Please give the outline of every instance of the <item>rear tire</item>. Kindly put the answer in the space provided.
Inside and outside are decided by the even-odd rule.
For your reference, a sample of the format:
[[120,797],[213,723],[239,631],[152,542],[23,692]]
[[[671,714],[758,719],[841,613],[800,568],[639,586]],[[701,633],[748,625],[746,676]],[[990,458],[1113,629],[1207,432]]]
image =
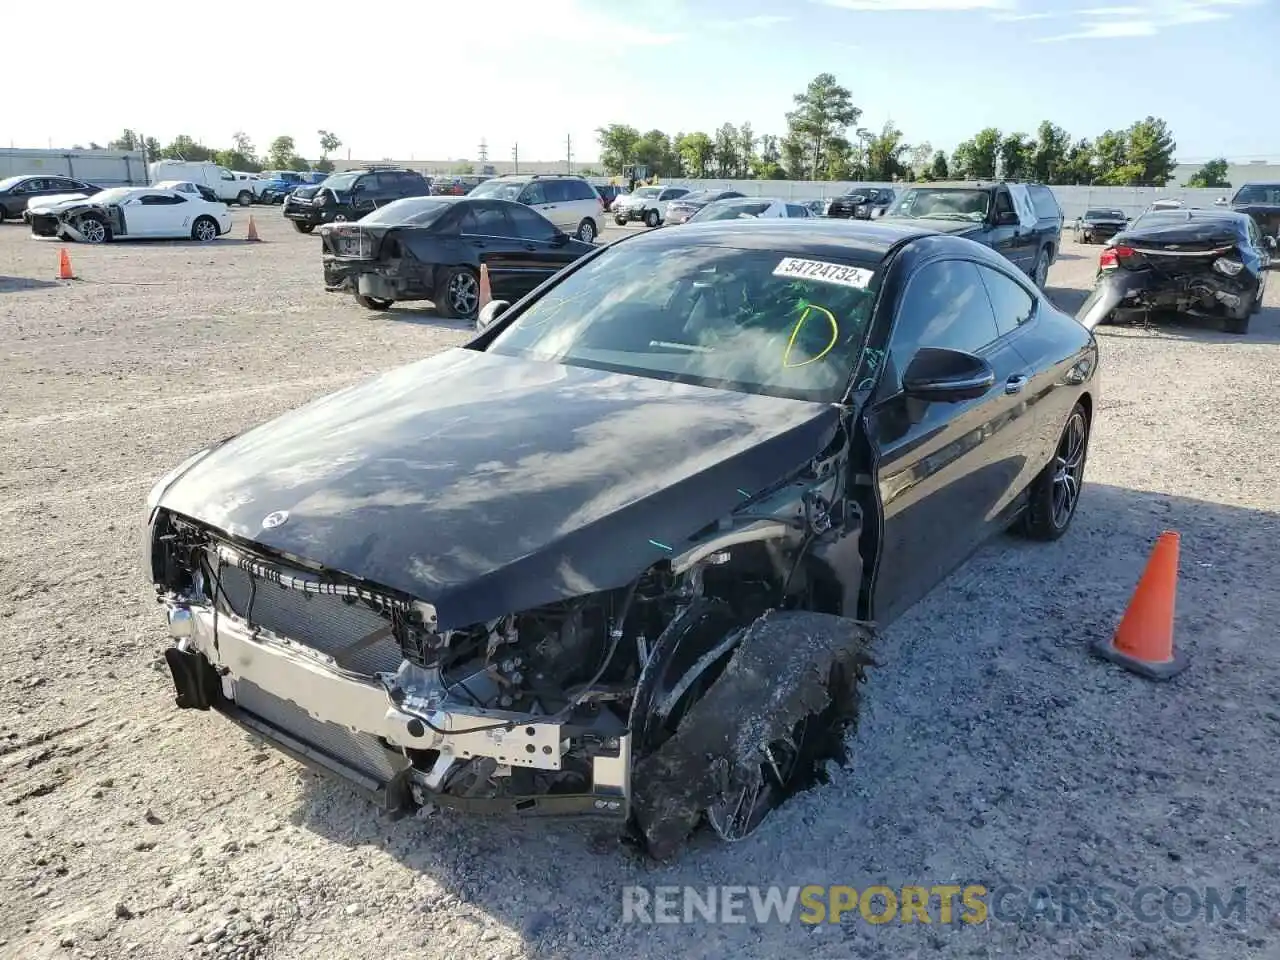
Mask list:
[[622,226],[626,226],[627,222],[626,218],[620,217],[615,217],[614,219],[616,224],[621,227]]
[[354,295],[356,301],[360,306],[372,311],[386,311],[393,305],[394,301],[385,299],[370,297],[357,293]]
[[1235,335],[1247,335],[1250,324],[1250,316],[1240,319],[1232,319],[1224,322],[1224,328],[1225,332]]
[[598,235],[598,229],[594,221],[589,218],[584,218],[577,228],[576,235],[577,239],[585,243],[593,243]]
[[1053,457],[1028,488],[1029,501],[1018,531],[1027,538],[1046,542],[1056,540],[1064,534],[1069,527],[1079,502],[1087,456],[1091,425],[1084,404],[1077,402],[1068,418]]
[[661,222],[658,211],[655,208],[646,212],[644,216],[644,223],[651,229],[659,226]]
[[96,214],[85,214],[78,219],[77,227],[85,243],[98,244],[109,242],[112,238],[110,228],[103,218]]
[[253,201],[253,194],[249,191],[241,191],[237,197],[237,201],[241,207],[247,207],[251,205]]
[[204,243],[214,241],[219,235],[220,231],[216,220],[208,216],[199,216],[192,224],[191,236],[193,240]]
[[1031,277],[1035,283],[1038,289],[1042,291],[1046,288],[1049,265],[1049,248],[1045,247],[1040,249],[1033,267]]
[[308,234],[312,233],[315,228],[314,224],[297,221],[292,221],[294,227],[299,233]]

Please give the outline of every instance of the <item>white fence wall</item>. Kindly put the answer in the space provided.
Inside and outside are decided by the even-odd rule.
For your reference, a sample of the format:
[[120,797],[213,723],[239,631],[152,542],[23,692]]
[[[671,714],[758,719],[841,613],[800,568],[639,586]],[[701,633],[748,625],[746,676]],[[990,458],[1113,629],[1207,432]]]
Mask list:
[[90,182],[104,187],[137,184],[144,185],[150,183],[142,151],[94,150],[57,150],[0,148],[0,178],[18,175],[37,175],[66,176]]
[[[1198,189],[1172,186],[1164,188],[1152,187],[1052,186],[1052,190],[1069,223],[1090,208],[1114,208],[1123,210],[1128,217],[1137,215],[1156,199],[1179,198],[1189,206],[1211,206],[1216,199],[1233,194],[1233,189],[1224,188]],[[822,199],[843,194],[855,186],[882,186],[902,190],[918,184],[909,184],[789,181],[733,180],[688,180],[670,179],[662,183],[685,186],[695,189],[733,189],[750,196],[765,196],[796,200]]]

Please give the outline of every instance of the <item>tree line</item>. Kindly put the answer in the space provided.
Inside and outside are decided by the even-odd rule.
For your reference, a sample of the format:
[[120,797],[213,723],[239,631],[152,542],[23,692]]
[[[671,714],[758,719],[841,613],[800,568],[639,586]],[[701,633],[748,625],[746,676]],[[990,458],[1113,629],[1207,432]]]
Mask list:
[[[249,136],[239,131],[232,135],[232,145],[228,148],[209,147],[184,134],[177,135],[168,145],[163,145],[154,137],[142,137],[132,130],[126,128],[119,137],[109,142],[107,148],[115,150],[144,151],[149,162],[161,159],[173,159],[191,161],[212,161],[229,169],[246,172],[260,172],[265,169],[284,169],[298,171],[330,172],[335,168],[329,156],[343,144],[340,138],[330,131],[317,130],[321,156],[314,164],[298,153],[295,138],[279,135],[260,156]],[[97,144],[90,143],[90,149],[98,149]]]
[[[1167,185],[1173,177],[1175,141],[1166,121],[1149,115],[1122,130],[1107,130],[1093,138],[1075,138],[1063,128],[1047,120],[1040,123],[1034,135],[988,127],[957,145],[950,155],[925,141],[912,144],[890,119],[877,131],[858,126],[864,110],[854,105],[852,92],[829,73],[821,73],[793,98],[795,108],[785,114],[786,134],[757,134],[749,123],[724,123],[712,133],[697,131],[670,135],[657,128],[644,133],[625,123],[612,123],[597,130],[602,165],[610,174],[620,175],[628,165],[645,165],[650,175],[669,178],[867,181],[933,181],[949,179],[1032,179],[1046,184]],[[1227,187],[1225,159],[1208,162],[1189,182],[1188,186]]]

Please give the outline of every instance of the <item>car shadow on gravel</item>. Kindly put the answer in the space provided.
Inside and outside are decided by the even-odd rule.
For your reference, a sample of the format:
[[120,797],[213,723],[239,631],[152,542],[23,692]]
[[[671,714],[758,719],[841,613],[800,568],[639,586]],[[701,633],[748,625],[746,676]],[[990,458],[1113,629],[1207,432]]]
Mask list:
[[[818,944],[802,924],[635,928],[620,921],[623,886],[738,884],[936,884],[961,876],[983,884],[1107,886],[1123,906],[1136,888],[1218,884],[1250,887],[1250,898],[1274,887],[1274,837],[1280,834],[1280,782],[1274,776],[1273,749],[1280,727],[1273,691],[1280,685],[1280,647],[1273,643],[1280,595],[1266,589],[1280,563],[1280,514],[1088,482],[1072,531],[1051,545],[1000,536],[886,631],[858,732],[852,736],[854,766],[789,802],[753,840],[725,846],[701,834],[672,865],[646,863],[617,842],[617,831],[602,825],[481,819],[445,812],[391,820],[341,785],[309,775],[293,823],[351,851],[373,844],[429,882],[397,937],[434,937],[431,927],[468,906],[523,939],[534,955],[601,956],[644,938],[648,956],[685,956],[692,941],[715,936],[723,948],[701,956],[769,957],[809,955]],[[866,924],[853,917],[821,939],[840,955],[903,956],[921,946],[940,958],[980,955],[1131,957],[1136,943],[1155,956],[1241,957],[1247,945],[1280,946],[1280,931],[1267,928],[1268,910],[1260,908],[1239,924],[1140,923],[1122,908],[1119,919],[1089,928],[1088,951],[1057,953],[1080,930],[996,918],[983,925]],[[1089,642],[1112,636],[1157,536],[1166,529],[1182,534],[1176,636],[1192,667],[1166,684],[1154,684],[1090,656]]]
[[441,316],[433,305],[412,306],[407,303],[399,303],[377,315],[392,321],[428,326],[455,331],[474,331],[475,320],[445,318]]
[[44,289],[61,285],[61,281],[46,280],[22,277],[0,276],[0,293],[22,292],[24,291]]
[[1280,343],[1280,307],[1264,307],[1260,312],[1252,317],[1248,332],[1242,335],[1225,333],[1222,321],[1184,316],[1163,316],[1149,324],[1102,325],[1095,330],[1095,334],[1104,335],[1109,331],[1126,330],[1154,339],[1177,340],[1188,340],[1207,343],[1223,343],[1244,345],[1261,343],[1272,344]]
[[1070,315],[1074,316],[1087,298],[1090,292],[1071,287],[1058,287],[1049,285],[1045,288],[1044,293],[1057,308]]

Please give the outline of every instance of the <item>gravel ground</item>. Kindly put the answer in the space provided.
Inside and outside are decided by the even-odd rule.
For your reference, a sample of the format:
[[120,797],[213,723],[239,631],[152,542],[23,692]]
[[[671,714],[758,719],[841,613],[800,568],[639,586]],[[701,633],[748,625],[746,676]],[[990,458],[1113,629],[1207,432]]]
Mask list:
[[[164,631],[139,568],[141,503],[151,482],[195,448],[384,369],[464,341],[465,330],[422,309],[370,314],[321,288],[316,238],[297,235],[272,211],[254,211],[266,243],[72,245],[78,283],[55,282],[57,248],[11,223],[0,229],[0,798],[0,953],[12,957],[252,958],[667,957],[1280,957],[1280,788],[1274,747],[1279,736],[1280,468],[1280,272],[1265,310],[1245,339],[1194,328],[1101,330],[1105,383],[1081,509],[1071,534],[1050,546],[994,542],[884,635],[850,769],[791,802],[757,838],[731,847],[699,840],[676,865],[653,867],[582,827],[479,823],[444,814],[397,820],[381,817],[342,786],[319,780],[210,715],[176,711],[160,659]],[[622,885],[951,883],[1111,886],[1122,902],[1139,886],[1248,887],[1244,919],[1140,922],[1123,908],[1114,923],[1053,923],[1053,913],[975,925],[869,924],[852,914],[841,924],[633,926],[620,922]],[[1193,668],[1167,685],[1152,684],[1087,657],[1087,642],[1112,630],[1156,535],[1167,528],[1183,534],[1177,637]],[[1097,251],[1068,245],[1050,277],[1054,297],[1074,311],[1090,279]]]

